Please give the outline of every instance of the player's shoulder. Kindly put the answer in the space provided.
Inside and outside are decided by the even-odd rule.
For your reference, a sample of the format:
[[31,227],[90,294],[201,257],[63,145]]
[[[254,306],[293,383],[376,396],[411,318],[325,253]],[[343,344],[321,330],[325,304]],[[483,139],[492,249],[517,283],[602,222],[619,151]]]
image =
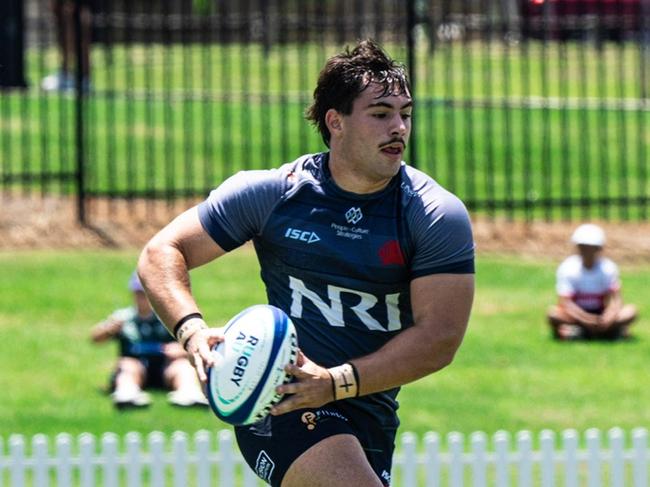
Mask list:
[[269,191],[283,194],[290,191],[297,186],[303,184],[307,181],[312,182],[316,180],[318,171],[320,167],[318,160],[319,154],[306,154],[293,161],[282,164],[278,167],[269,169],[249,170],[240,171],[231,177],[232,181],[231,184],[239,185],[242,190],[251,190],[255,192],[262,191]]
[[402,193],[402,199],[403,205],[413,211],[422,210],[428,212],[434,212],[440,214],[452,214],[467,215],[466,207],[460,198],[437,182],[434,178],[422,171],[406,164],[402,164],[400,172],[400,189]]

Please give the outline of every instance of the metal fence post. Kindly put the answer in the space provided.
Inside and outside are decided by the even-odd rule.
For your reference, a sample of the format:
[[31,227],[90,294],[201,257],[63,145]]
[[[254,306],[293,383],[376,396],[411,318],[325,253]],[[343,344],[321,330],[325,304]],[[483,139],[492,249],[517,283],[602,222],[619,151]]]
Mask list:
[[[416,83],[416,55],[415,28],[418,20],[416,10],[416,0],[407,0],[407,26],[406,30],[407,52],[408,73],[409,75],[411,91],[411,96],[415,99]],[[410,165],[417,168],[417,140],[416,131],[412,129],[410,139]]]
[[76,119],[75,128],[76,162],[76,182],[77,204],[77,216],[78,220],[82,225],[86,223],[85,206],[85,149],[84,138],[85,138],[84,127],[85,121],[84,116],[84,112],[86,89],[83,85],[83,49],[82,45],[83,39],[81,15],[81,0],[75,0],[74,19],[74,33],[76,65],[76,74],[75,79],[76,91],[75,115]]

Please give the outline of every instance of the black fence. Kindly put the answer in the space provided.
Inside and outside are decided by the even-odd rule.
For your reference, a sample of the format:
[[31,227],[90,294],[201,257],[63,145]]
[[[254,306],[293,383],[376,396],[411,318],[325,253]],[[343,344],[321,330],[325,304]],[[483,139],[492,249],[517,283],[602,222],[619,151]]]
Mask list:
[[[650,89],[650,0],[544,1],[522,0],[461,1],[393,0],[59,0],[58,16],[49,9],[49,0],[5,0],[0,15],[0,189],[5,199],[33,195],[68,195],[77,199],[80,219],[112,217],[86,211],[97,201],[147,202],[141,217],[151,218],[157,202],[196,201],[232,173],[241,169],[275,167],[304,153],[324,150],[321,140],[303,118],[319,71],[326,58],[363,37],[375,38],[393,56],[407,64],[415,94],[414,131],[406,159],[461,196],[474,213],[532,219],[647,219],[649,207]],[[68,39],[67,77],[63,73],[61,39]],[[61,25],[72,35],[60,37]]]

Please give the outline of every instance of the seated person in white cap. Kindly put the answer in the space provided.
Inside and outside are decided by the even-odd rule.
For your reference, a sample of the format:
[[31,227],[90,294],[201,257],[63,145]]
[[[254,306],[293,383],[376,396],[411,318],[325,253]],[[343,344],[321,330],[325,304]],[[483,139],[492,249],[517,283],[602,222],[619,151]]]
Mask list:
[[170,390],[167,398],[171,404],[179,406],[207,406],[208,402],[203,393],[195,370],[188,360],[186,351],[182,347],[170,334],[153,311],[136,274],[134,272],[129,281],[129,289],[133,294],[135,305],[114,311],[105,321],[95,325],[91,333],[92,341],[98,343],[113,339],[119,341],[120,355],[117,366],[111,378],[112,399],[117,408],[144,407],[151,405],[151,398],[143,389],[150,387],[157,387]]
[[562,340],[586,338],[614,339],[628,336],[630,325],[636,317],[637,311],[633,305],[624,305],[621,296],[621,284],[617,265],[611,260],[601,255],[605,242],[605,233],[599,226],[592,224],[582,224],[574,232],[571,239],[576,246],[578,253],[565,259],[557,269],[556,286],[559,302],[548,311],[548,318],[554,337]]

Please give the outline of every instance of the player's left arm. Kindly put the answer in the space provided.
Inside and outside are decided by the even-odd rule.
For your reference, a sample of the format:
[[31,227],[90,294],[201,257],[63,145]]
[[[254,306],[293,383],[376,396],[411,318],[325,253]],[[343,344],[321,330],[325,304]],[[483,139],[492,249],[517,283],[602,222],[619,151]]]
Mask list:
[[[468,322],[474,294],[474,274],[431,274],[414,279],[411,283],[411,295],[414,325],[395,336],[376,352],[350,360],[356,370],[358,395],[365,395],[386,390],[406,384],[440,370],[451,363],[463,339]],[[320,406],[337,398],[332,386],[333,378],[330,374],[332,370],[321,367],[302,356],[297,366],[289,365],[286,370],[299,380],[279,387],[278,392],[285,394],[292,394],[272,409],[272,414],[279,415],[299,408]]]
[[463,339],[468,323],[474,295],[474,274],[433,274],[414,279],[411,284],[411,296],[414,321],[414,325],[396,336],[375,353],[351,361],[357,369],[359,377],[359,394],[364,395],[400,386],[438,371],[451,363]]

